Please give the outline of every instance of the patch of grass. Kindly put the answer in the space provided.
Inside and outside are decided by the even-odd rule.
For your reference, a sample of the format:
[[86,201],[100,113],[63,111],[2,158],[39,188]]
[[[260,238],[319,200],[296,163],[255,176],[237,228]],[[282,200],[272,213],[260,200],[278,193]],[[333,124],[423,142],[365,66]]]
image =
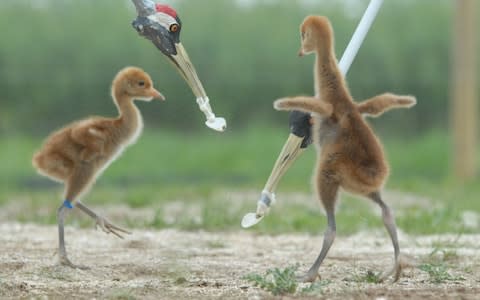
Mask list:
[[[272,207],[271,213],[266,216],[264,220],[254,227],[256,231],[269,234],[280,234],[286,232],[305,232],[317,235],[322,235],[327,225],[327,219],[320,207],[320,203],[312,197],[303,201],[309,201],[308,206],[304,203],[290,203],[288,197],[284,195],[278,202],[283,201]],[[343,193],[336,214],[337,234],[342,235],[353,234],[362,230],[383,227],[382,218],[374,215],[374,211],[366,200]]]
[[[150,185],[162,190],[174,186],[188,187],[201,185],[255,186],[260,190],[269,175],[278,154],[288,135],[288,129],[256,126],[242,131],[231,131],[223,135],[207,131],[193,134],[164,131],[146,131],[135,145],[129,148],[121,157],[118,162],[113,163],[105,172],[99,181],[105,184],[113,184],[126,190],[139,185]],[[443,133],[433,133],[406,141],[387,139],[385,143],[388,156],[392,166],[392,175],[390,183],[397,187],[416,188],[423,182],[439,182],[448,176],[448,140]],[[0,140],[0,157],[7,157],[0,171],[1,188],[15,189],[20,187],[37,188],[56,185],[37,175],[31,164],[31,157],[41,144],[41,139],[22,136],[11,136]],[[289,170],[282,181],[281,188],[310,191],[309,180],[315,159],[315,151],[309,148]],[[132,199],[132,203],[142,204],[142,196],[137,199]],[[150,198],[147,193],[143,198]]]
[[397,217],[397,225],[403,230],[408,233],[425,234],[446,233],[463,231],[463,226],[460,217],[460,210],[456,207],[452,205],[447,205],[445,206],[436,208],[428,209],[417,207],[404,208],[404,211],[401,216]]
[[361,274],[355,272],[355,273],[351,279],[348,281],[351,281],[361,283],[380,283],[381,281],[381,274],[380,272],[376,273],[370,270],[369,270],[365,273],[362,272]]
[[188,282],[188,281],[185,277],[181,276],[181,277],[176,278],[174,282],[176,286],[177,285],[182,285]]
[[459,259],[459,256],[456,250],[444,250],[442,251],[443,257],[443,261],[455,261]]
[[44,276],[49,278],[54,279],[61,281],[70,281],[68,282],[74,281],[70,273],[66,272],[61,268],[43,267],[41,271],[41,272]]
[[460,231],[453,240],[451,239],[445,240],[441,240],[433,241],[432,243],[432,247],[435,249],[431,252],[437,252],[437,251],[442,249],[443,248],[457,248],[460,246],[459,241],[462,236],[465,233],[462,231]]
[[[288,128],[271,128],[264,126],[254,126],[241,131],[232,130],[223,135],[208,131],[192,134],[163,131],[146,131],[135,146],[128,149],[117,162],[108,168],[85,199],[85,204],[102,205],[125,204],[133,208],[151,208],[156,212],[154,220],[123,220],[132,228],[146,226],[156,228],[174,227],[189,230],[238,230],[240,221],[244,214],[255,209],[257,200],[279,152],[288,134]],[[440,132],[433,132],[424,136],[411,138],[402,141],[386,138],[385,147],[392,171],[392,175],[386,187],[431,199],[433,209],[425,209],[422,205],[407,207],[395,208],[397,224],[402,231],[411,234],[449,233],[463,231],[461,213],[465,210],[480,211],[480,188],[479,179],[467,183],[457,182],[450,178],[448,157],[450,149],[448,137]],[[26,209],[19,209],[8,215],[9,220],[50,224],[56,224],[55,211],[62,201],[62,186],[36,174],[31,165],[31,156],[41,143],[41,139],[18,136],[9,136],[0,140],[0,157],[7,157],[0,170],[0,205],[18,204]],[[294,201],[287,196],[292,191],[312,195],[310,179],[315,159],[315,151],[309,148],[295,163],[282,180],[277,193],[278,203],[264,220],[250,230],[261,233],[274,234],[289,232],[306,232],[320,235],[325,229],[326,221],[319,204],[313,195],[308,205]],[[383,228],[382,220],[366,200],[342,194],[336,216],[339,235],[351,234],[366,229]],[[172,222],[164,220],[164,208],[168,203],[183,201],[187,207],[192,203],[200,206],[200,213],[196,219],[180,216]],[[218,196],[218,190],[227,191],[255,190],[259,193],[254,199],[246,198],[233,203],[228,198],[228,192]],[[91,221],[81,218],[80,225],[91,226]],[[469,228],[463,232],[469,233],[477,230]]]
[[369,270],[364,277],[364,281],[368,283],[379,283],[381,282],[380,278],[381,279],[380,273],[374,273],[373,271]]
[[464,280],[464,278],[460,276],[455,276],[451,275],[448,271],[448,267],[447,263],[458,260],[458,253],[454,248],[458,247],[458,241],[464,232],[462,230],[456,237],[455,239],[451,240],[436,241],[432,243],[433,248],[431,252],[423,259],[424,263],[419,265],[418,268],[423,271],[429,273],[429,282],[437,284],[443,283],[447,281],[455,281]]
[[437,246],[432,251],[428,256],[428,257],[427,261],[434,262],[443,262],[454,261],[458,260],[459,257],[457,251],[454,249],[441,249],[441,248]]
[[298,285],[295,273],[299,266],[297,265],[288,267],[283,270],[276,268],[267,270],[266,274],[262,276],[258,274],[250,274],[243,277],[243,279],[253,283],[254,285],[259,287],[275,295],[280,295],[295,294]]
[[207,243],[207,247],[213,249],[219,249],[224,248],[226,247],[225,243],[219,240],[215,240],[211,241],[208,241]]
[[[164,189],[173,186],[181,186],[186,187],[204,185],[244,185],[254,182],[261,182],[268,175],[280,148],[288,135],[288,128],[281,130],[266,127],[261,130],[253,129],[240,132],[230,131],[229,134],[222,135],[208,131],[193,134],[162,131],[146,131],[135,145],[126,150],[120,159],[109,167],[102,176],[99,181],[106,184],[114,184],[125,189],[137,185],[152,185],[159,189]],[[42,140],[38,138],[32,138],[24,136],[9,136],[0,140],[0,157],[9,157],[4,162],[0,171],[0,190],[12,191],[28,187],[34,189],[57,186],[49,180],[39,176],[31,165],[31,159],[35,151],[41,146]],[[309,171],[296,168],[292,173],[305,172],[308,177]]]
[[137,299],[133,294],[131,290],[127,289],[119,289],[121,290],[116,290],[110,293],[110,294],[107,299],[112,300],[135,300]]
[[459,276],[452,276],[447,270],[447,269],[446,265],[442,263],[443,264],[423,264],[419,266],[419,269],[429,274],[429,282],[437,284],[443,283],[449,281],[454,281],[465,280],[463,277]]
[[397,185],[409,188],[419,188],[424,182],[440,182],[449,176],[449,166],[450,144],[449,137],[444,132],[436,131],[420,137],[397,139],[393,139],[387,136],[383,139],[385,143],[385,148],[392,170],[390,181]]
[[432,250],[424,260],[426,263],[430,263],[437,264],[452,261],[458,260],[459,256],[456,250],[459,246],[459,240],[463,233],[462,231],[452,240],[440,240],[432,242]]
[[469,265],[470,266],[465,266],[463,270],[463,272],[467,273],[468,274],[474,274],[475,268],[473,266]]
[[[223,192],[215,191],[213,187],[198,187],[182,188],[170,187],[164,190],[152,185],[139,185],[134,188],[117,188],[116,186],[99,184],[85,197],[84,202],[101,212],[114,223],[126,224],[128,228],[177,228],[185,230],[206,230],[210,231],[239,230],[242,217],[245,213],[255,210],[257,198],[250,193],[242,201],[229,199],[229,193],[241,195],[242,191],[235,188],[230,189],[222,187]],[[326,218],[315,199],[306,194],[300,200],[290,199],[288,191],[279,191],[278,201],[264,220],[249,230],[265,234],[279,234],[295,232],[303,232],[321,236],[326,228]],[[461,222],[460,212],[455,206],[426,210],[419,207],[404,207],[395,210],[397,224],[400,229],[410,234],[423,234],[457,232],[470,232],[474,229],[463,229]],[[8,214],[5,220],[46,224],[56,224],[56,211],[61,202],[61,187],[27,192],[19,192],[10,196],[14,202],[10,202],[12,213]],[[344,194],[341,198],[336,215],[338,236],[352,234],[359,231],[373,229],[385,230],[378,212],[378,207],[371,205],[367,200]],[[108,209],[117,204],[125,205],[135,208],[153,211],[153,218],[130,217],[124,214],[118,220]],[[92,221],[82,213],[76,213],[67,219],[67,224],[74,222],[79,226],[92,227]],[[182,208],[168,221],[165,217],[170,214],[168,210],[171,203],[178,203]]]
[[301,292],[302,294],[313,295],[323,294],[324,290],[325,287],[329,285],[332,281],[330,280],[319,280],[317,281],[312,283],[308,286],[301,289]]
[[158,208],[155,213],[154,217],[152,221],[148,226],[160,229],[166,227],[166,224],[163,218],[163,214],[162,210],[158,210]]

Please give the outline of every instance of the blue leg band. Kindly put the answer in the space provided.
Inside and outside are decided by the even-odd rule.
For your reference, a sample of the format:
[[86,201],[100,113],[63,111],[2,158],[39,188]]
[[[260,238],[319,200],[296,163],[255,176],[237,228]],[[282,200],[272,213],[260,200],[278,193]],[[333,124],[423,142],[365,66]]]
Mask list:
[[73,209],[74,207],[69,200],[65,200],[63,203],[63,207],[64,206],[70,209]]

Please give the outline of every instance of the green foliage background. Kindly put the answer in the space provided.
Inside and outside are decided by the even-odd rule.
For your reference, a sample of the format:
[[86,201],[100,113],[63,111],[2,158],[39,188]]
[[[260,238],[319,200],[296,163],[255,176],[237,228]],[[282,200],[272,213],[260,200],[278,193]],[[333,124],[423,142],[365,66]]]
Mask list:
[[[116,71],[127,65],[137,65],[147,70],[152,76],[157,86],[168,98],[167,103],[142,105],[148,126],[193,131],[203,131],[203,117],[197,108],[190,90],[169,63],[149,41],[139,37],[129,24],[136,17],[132,1],[97,0],[2,0],[0,4],[0,132],[40,135],[69,121],[91,114],[115,115],[114,107],[109,99],[109,85]],[[257,123],[286,127],[287,115],[273,111],[271,103],[274,99],[288,95],[313,93],[312,70],[313,57],[298,58],[296,54],[299,46],[298,26],[307,14],[321,14],[329,17],[335,28],[337,56],[341,55],[369,1],[256,1],[255,5],[239,5],[239,1],[227,0],[185,1],[163,1],[176,7],[184,24],[181,39],[188,51],[218,114],[226,117],[232,130],[241,129]],[[417,95],[419,102],[414,110],[391,113],[375,121],[382,132],[390,134],[408,134],[438,128],[445,129],[448,115],[449,53],[452,7],[452,0],[392,1],[386,1],[377,19],[348,75],[348,81],[354,97],[359,100],[387,91]]]
[[[306,14],[327,15],[332,21],[336,37],[336,54],[340,58],[369,0],[312,1],[270,0],[244,1],[224,0],[164,0],[177,9],[184,25],[181,38],[210,97],[215,112],[228,120],[228,131],[220,134],[207,129],[189,88],[160,52],[148,41],[138,36],[130,25],[136,14],[131,0],[0,0],[0,202],[5,220],[55,223],[55,210],[61,201],[61,186],[35,174],[30,162],[33,153],[48,133],[65,124],[92,114],[114,116],[116,112],[109,95],[109,87],[114,74],[125,65],[138,65],[151,74],[156,86],[167,98],[166,102],[138,103],[145,119],[145,132],[136,144],[105,172],[86,200],[88,204],[114,206],[121,204],[156,212],[153,219],[138,220],[129,215],[117,218],[131,226],[171,227],[214,230],[239,228],[239,221],[245,212],[253,210],[262,187],[288,134],[288,114],[273,111],[272,100],[283,96],[313,93],[312,70],[313,57],[298,58],[299,39],[298,28]],[[399,190],[415,199],[414,204],[398,209],[397,224],[409,233],[478,232],[479,227],[463,228],[462,214],[466,211],[480,211],[478,177],[467,183],[455,181],[450,174],[451,143],[448,130],[451,35],[454,0],[386,0],[347,77],[353,96],[361,100],[386,91],[417,96],[419,102],[412,110],[397,110],[370,121],[384,142],[392,171],[386,190]],[[308,149],[283,178],[278,190],[280,201],[267,220],[255,227],[261,232],[276,233],[290,231],[317,232],[326,224],[315,201],[299,204],[288,193],[311,193],[309,181],[315,159],[314,149]],[[339,232],[346,233],[383,225],[368,202],[343,196],[338,211]],[[186,207],[199,206],[201,222],[196,224],[187,213],[168,225],[162,216],[169,213],[167,204],[179,202]],[[421,205],[426,197],[428,209]]]

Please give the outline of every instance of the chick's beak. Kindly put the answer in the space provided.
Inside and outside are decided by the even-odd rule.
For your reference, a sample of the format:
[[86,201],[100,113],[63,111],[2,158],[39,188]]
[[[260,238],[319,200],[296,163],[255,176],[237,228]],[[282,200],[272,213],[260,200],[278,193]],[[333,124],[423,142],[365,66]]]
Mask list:
[[150,97],[151,95],[154,99],[158,99],[164,101],[166,99],[164,95],[159,92],[159,91],[152,87],[149,93],[150,93]]
[[304,55],[304,53],[303,48],[300,48],[298,52],[298,56],[301,57],[305,56]]

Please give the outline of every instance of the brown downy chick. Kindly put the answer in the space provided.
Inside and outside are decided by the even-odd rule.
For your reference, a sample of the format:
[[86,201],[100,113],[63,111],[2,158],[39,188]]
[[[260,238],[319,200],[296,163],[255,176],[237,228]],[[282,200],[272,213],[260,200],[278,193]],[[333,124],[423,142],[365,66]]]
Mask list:
[[134,67],[127,67],[118,72],[112,83],[111,94],[119,112],[119,116],[115,118],[92,117],[72,123],[50,135],[45,141],[41,149],[35,153],[32,162],[39,173],[56,181],[63,182],[65,186],[65,200],[58,210],[57,214],[59,233],[59,249],[60,263],[73,267],[84,267],[74,265],[67,257],[64,240],[64,219],[66,212],[75,206],[95,220],[97,225],[107,233],[112,233],[122,238],[121,233],[130,233],[125,230],[112,224],[108,220],[92,211],[81,202],[80,198],[94,183],[96,179],[121,153],[127,146],[133,144],[141,133],[143,126],[141,114],[135,105],[134,100],[150,101],[154,98],[165,100],[164,96],[154,88],[150,76],[141,69]]
[[274,102],[274,107],[278,110],[299,110],[313,114],[313,136],[317,149],[317,162],[314,177],[314,182],[317,194],[326,211],[328,224],[321,251],[316,260],[303,279],[305,281],[314,281],[318,275],[318,270],[333,242],[336,234],[335,207],[340,187],[351,193],[367,197],[372,200],[380,206],[382,210],[383,221],[390,236],[394,249],[395,265],[391,272],[386,273],[384,278],[395,272],[395,281],[399,278],[401,270],[399,259],[400,252],[398,243],[396,227],[392,212],[386,204],[381,200],[381,190],[388,176],[389,171],[381,144],[361,115],[366,114],[377,116],[389,109],[397,107],[411,107],[417,102],[414,97],[389,94],[380,95],[359,104],[354,102],[343,76],[338,68],[334,50],[333,30],[328,19],[324,17],[312,16],[306,18],[301,26],[301,43],[300,56],[313,53],[317,56],[314,68],[315,77],[316,97],[297,97],[280,99]]

